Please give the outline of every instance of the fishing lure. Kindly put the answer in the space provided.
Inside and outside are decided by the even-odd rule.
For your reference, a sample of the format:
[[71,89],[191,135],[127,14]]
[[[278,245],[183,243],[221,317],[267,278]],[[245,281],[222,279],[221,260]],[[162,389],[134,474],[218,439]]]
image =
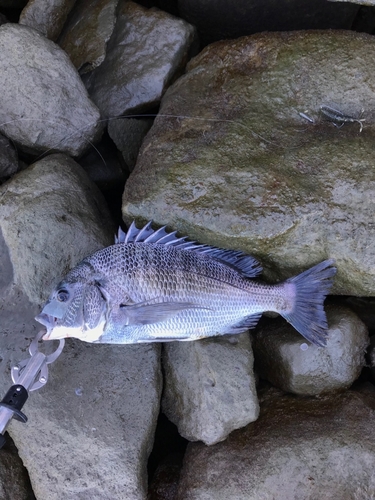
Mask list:
[[360,133],[363,129],[363,123],[365,119],[353,117],[353,116],[345,114],[340,111],[336,109],[326,105],[322,105],[320,108],[321,113],[330,121],[334,123],[334,125],[338,127],[342,127],[346,123],[359,123],[360,127]]

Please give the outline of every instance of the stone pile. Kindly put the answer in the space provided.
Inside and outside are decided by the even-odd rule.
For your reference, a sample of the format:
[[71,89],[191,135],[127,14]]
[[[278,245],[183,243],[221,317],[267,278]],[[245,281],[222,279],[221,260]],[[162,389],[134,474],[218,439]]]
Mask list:
[[[373,36],[346,31],[284,31],[290,29],[350,27],[357,17],[358,5],[322,3],[323,13],[314,4],[284,12],[275,28],[267,17],[253,16],[265,2],[254,2],[236,27],[248,26],[248,33],[233,31],[239,13],[233,7],[225,18],[214,0],[216,16],[207,16],[193,0],[179,2],[179,16],[122,0],[69,0],[13,2],[13,8],[23,9],[18,23],[6,21],[12,10],[6,0],[0,0],[0,82],[0,394],[10,387],[10,367],[26,357],[28,345],[41,327],[33,319],[59,279],[84,256],[113,243],[117,213],[110,211],[93,178],[105,193],[106,182],[122,193],[122,216],[125,223],[155,221],[203,243],[250,253],[262,263],[264,280],[278,283],[329,257],[335,259],[338,271],[332,293],[338,297],[326,304],[329,336],[326,349],[310,345],[283,320],[265,317],[254,332],[192,342],[127,346],[86,344],[69,338],[61,357],[52,365],[47,386],[31,394],[24,409],[30,420],[25,426],[13,421],[8,429],[19,451],[11,454],[20,479],[13,487],[0,475],[2,496],[30,500],[32,494],[19,458],[27,470],[36,500],[69,500],[146,499],[148,490],[147,461],[152,449],[159,412],[163,411],[189,444],[182,464],[181,451],[160,458],[150,491],[150,500],[228,499],[369,499],[374,497],[375,444],[372,437],[375,355],[373,301],[375,294],[375,250],[373,140],[375,113],[375,42]],[[199,51],[198,31],[206,42],[221,36],[249,35],[212,44]],[[264,30],[285,32],[254,33],[260,29],[247,21],[250,14]],[[111,145],[111,162],[102,151],[104,143]],[[273,20],[278,11],[269,1]],[[9,456],[0,454],[1,463],[9,462]]]

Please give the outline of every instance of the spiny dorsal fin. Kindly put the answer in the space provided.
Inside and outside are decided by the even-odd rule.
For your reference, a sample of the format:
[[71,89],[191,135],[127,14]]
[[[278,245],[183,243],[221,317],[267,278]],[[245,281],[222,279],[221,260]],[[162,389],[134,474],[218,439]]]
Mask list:
[[247,277],[253,278],[261,273],[262,267],[256,259],[240,251],[228,250],[197,243],[193,241],[189,241],[187,237],[176,237],[177,231],[169,233],[166,230],[166,225],[157,230],[151,229],[152,221],[149,221],[143,228],[138,229],[133,221],[126,233],[119,227],[118,233],[115,237],[115,244],[140,243],[151,243],[171,246],[172,247],[195,252],[206,255],[233,267],[242,274]]

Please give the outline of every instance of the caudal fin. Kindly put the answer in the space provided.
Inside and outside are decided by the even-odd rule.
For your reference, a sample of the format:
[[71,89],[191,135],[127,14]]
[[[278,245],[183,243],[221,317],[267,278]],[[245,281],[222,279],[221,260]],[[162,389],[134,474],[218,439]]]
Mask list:
[[332,278],[336,273],[336,269],[333,265],[335,260],[326,260],[294,277],[286,280],[287,293],[294,297],[294,301],[293,310],[286,312],[280,311],[281,315],[300,333],[308,340],[314,344],[322,347],[326,345],[327,337],[327,321],[324,309],[324,301],[332,285]]

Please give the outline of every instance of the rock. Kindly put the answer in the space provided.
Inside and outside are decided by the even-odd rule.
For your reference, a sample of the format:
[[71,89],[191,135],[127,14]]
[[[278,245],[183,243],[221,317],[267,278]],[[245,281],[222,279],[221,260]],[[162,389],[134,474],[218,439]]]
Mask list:
[[303,1],[296,0],[285,3],[281,3],[276,0],[239,0],[234,4],[225,0],[178,0],[180,16],[198,28],[199,34],[204,44],[227,38],[235,38],[265,31],[279,31],[317,29],[353,29],[352,24],[359,8],[354,5],[333,5],[323,0]]
[[29,27],[8,23],[0,27],[0,85],[2,90],[0,102],[0,130],[26,152],[36,153],[53,150],[60,150],[74,156],[81,154],[90,143],[96,139],[101,132],[99,111],[90,100],[76,70],[63,50],[53,42]]
[[156,9],[147,9],[132,2],[121,1],[118,9],[117,20],[113,34],[107,46],[107,54],[103,63],[84,80],[92,98],[99,108],[103,117],[107,118],[135,112],[139,112],[159,104],[161,98],[167,87],[178,71],[181,71],[186,63],[189,50],[193,42],[195,32],[192,26],[181,20]]
[[[270,396],[261,407],[261,415],[257,422],[231,434],[227,440],[212,447],[207,447],[200,443],[190,443],[185,458],[176,500],[222,500],[232,498],[238,500],[284,500],[299,499],[310,500],[353,499],[373,485],[373,469],[375,465],[375,439],[373,428],[375,398],[349,391],[342,394],[326,396],[318,399],[281,395]],[[364,500],[372,497],[358,496],[357,500]]]
[[[29,419],[26,425],[12,420],[9,430],[29,473],[36,497],[49,500],[72,499],[106,500],[110,499],[145,499],[147,480],[146,463],[152,445],[159,405],[161,378],[158,346],[150,345],[125,347],[87,344],[71,339],[66,344],[62,355],[50,368],[50,376],[45,388],[31,393],[23,409]],[[34,164],[11,179],[0,187],[0,350],[2,359],[0,375],[1,394],[5,394],[11,384],[9,368],[24,359],[28,359],[27,346],[40,328],[33,319],[52,288],[66,271],[88,254],[113,242],[114,228],[101,194],[77,163],[63,155],[52,155]]]
[[171,421],[176,424],[181,435],[191,441],[201,440],[207,444],[213,444],[225,439],[229,433],[257,419],[259,412],[259,408],[253,371],[253,358],[250,339],[247,333],[239,335],[191,342],[172,342],[164,346],[163,364],[165,372],[164,392],[162,402],[162,410]]
[[88,345],[72,340],[65,348],[61,357],[51,368],[51,378],[43,392],[32,393],[24,408],[30,423],[27,427],[15,422],[11,424],[10,431],[19,449],[20,455],[29,472],[37,499],[60,500],[63,492],[63,499],[124,500],[145,499],[147,490],[147,459],[151,450],[158,411],[161,388],[161,378],[158,346],[152,344],[141,346],[127,346],[123,349],[118,346],[101,345]]
[[31,303],[41,305],[48,297],[51,290],[66,272],[91,252],[113,243],[114,227],[101,194],[77,163],[64,155],[55,154],[37,162],[1,186],[0,211],[1,230],[7,246],[13,268],[13,283],[25,291],[28,299]]
[[284,391],[300,395],[315,395],[334,390],[347,389],[358,378],[365,364],[365,351],[369,343],[368,329],[357,315],[347,308],[335,305],[326,307],[327,317],[329,327],[328,334],[327,347],[323,348],[306,344],[301,336],[286,321],[276,321],[259,328],[255,335],[253,347],[257,370],[260,376]]
[[0,133],[0,183],[6,180],[16,173],[19,170],[18,157],[17,153],[11,142],[4,136]]
[[28,26],[37,30],[51,40],[56,41],[76,0],[50,0],[46,2],[43,0],[29,0],[29,1],[20,14],[19,24]]
[[[375,96],[375,41],[372,36],[347,32],[313,32],[265,33],[210,45],[189,63],[188,70],[165,94],[160,112],[144,142],[135,167],[126,185],[123,200],[123,217],[127,224],[135,218],[144,223],[151,218],[159,225],[166,224],[195,240],[252,254],[262,262],[266,279],[273,281],[292,276],[328,257],[335,258],[338,269],[332,294],[375,296],[375,226],[373,222],[375,171],[372,167]],[[364,130],[359,134],[359,123],[346,123],[340,129],[325,119],[320,112],[320,105],[335,106],[351,116],[359,117],[363,107]],[[315,122],[310,122],[298,113],[303,113]]]
[[134,169],[139,151],[144,138],[154,122],[152,118],[136,119],[126,118],[122,119],[110,120],[108,124],[108,132],[111,138],[114,142],[121,153],[126,165],[131,172]]
[[0,498],[5,500],[9,499],[22,500],[36,500],[32,490],[29,477],[25,468],[18,454],[16,447],[8,434],[6,434],[6,444],[1,448],[0,457]]
[[77,69],[82,74],[91,71],[100,65],[103,61],[105,57],[107,43],[110,38],[114,28],[116,19],[115,13],[118,0],[78,0],[65,26],[58,42],[61,47],[67,52],[71,60]]

